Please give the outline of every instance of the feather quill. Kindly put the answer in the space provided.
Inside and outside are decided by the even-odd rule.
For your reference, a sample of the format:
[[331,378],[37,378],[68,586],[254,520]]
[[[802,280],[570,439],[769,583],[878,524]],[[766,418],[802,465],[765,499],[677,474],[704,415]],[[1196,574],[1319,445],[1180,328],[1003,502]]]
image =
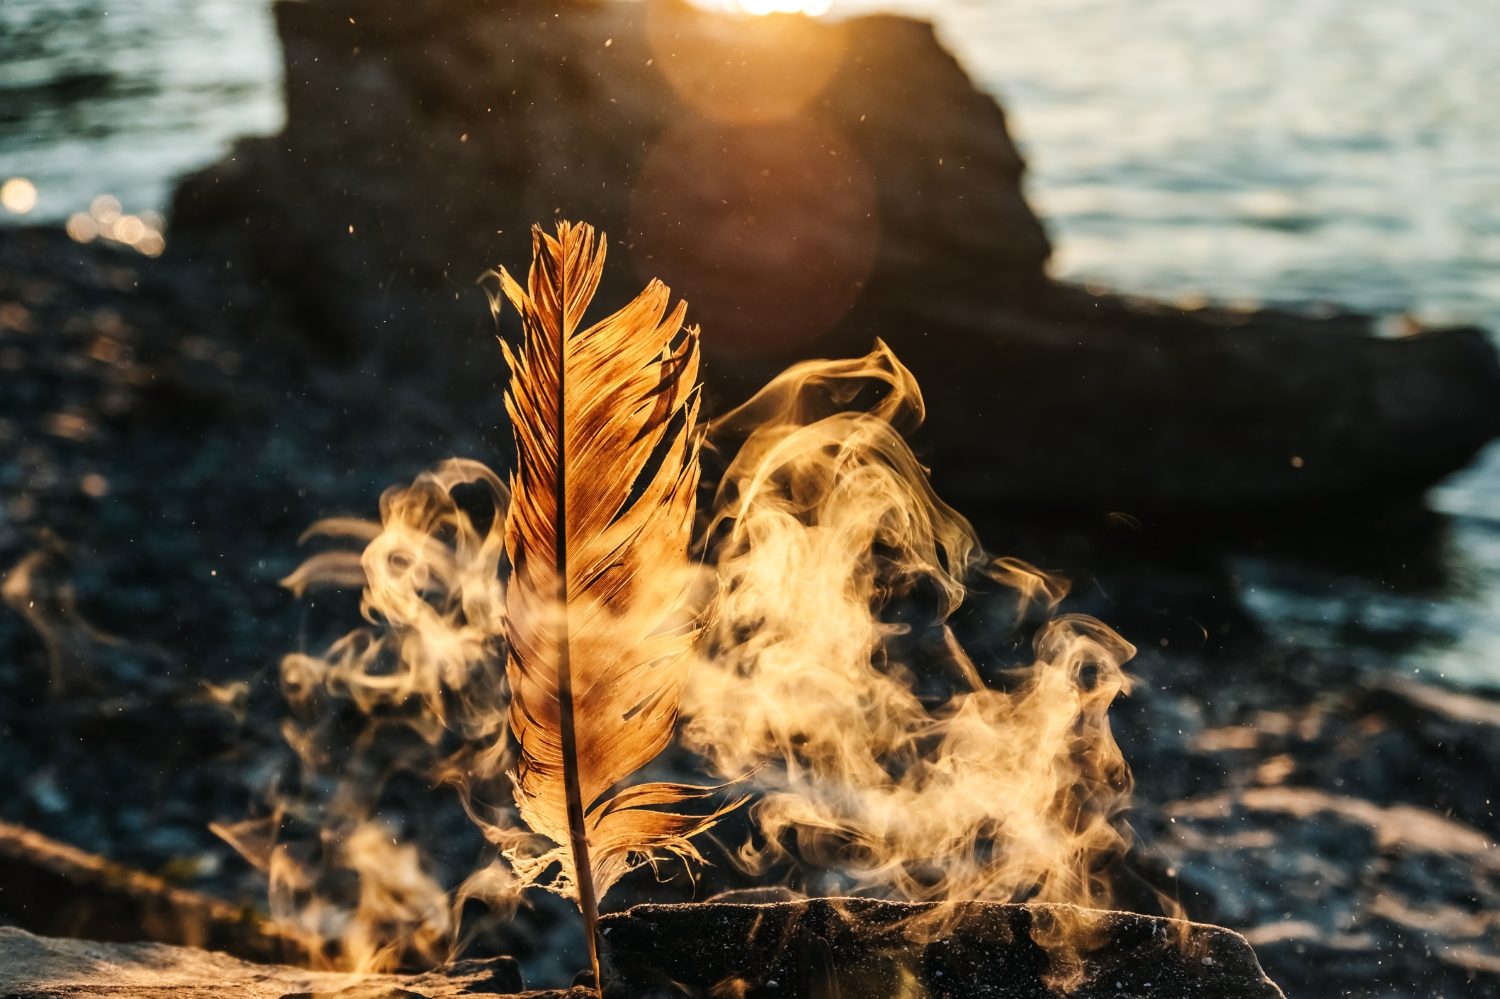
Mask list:
[[512,376],[505,399],[518,450],[504,540],[510,571],[507,596],[510,721],[519,749],[514,779],[517,808],[528,826],[557,845],[547,855],[516,864],[522,878],[535,880],[557,863],[562,873],[549,887],[576,898],[584,917],[597,984],[597,901],[629,868],[665,856],[702,860],[689,838],[712,825],[718,815],[681,815],[670,806],[711,790],[664,783],[617,786],[660,753],[672,736],[692,645],[699,631],[690,609],[689,556],[702,434],[698,426],[698,331],[684,326],[685,303],[668,310],[670,291],[657,280],[621,311],[585,328],[582,319],[600,283],[606,246],[590,226],[561,223],[555,237],[533,228],[533,260],[525,288],[502,269],[500,288],[522,317],[523,337],[516,351],[501,341]]

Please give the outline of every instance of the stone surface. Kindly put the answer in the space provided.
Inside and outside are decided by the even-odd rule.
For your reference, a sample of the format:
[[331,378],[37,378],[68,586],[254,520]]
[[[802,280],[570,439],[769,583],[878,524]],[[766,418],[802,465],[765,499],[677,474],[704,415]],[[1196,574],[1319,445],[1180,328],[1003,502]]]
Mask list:
[[1278,312],[1241,314],[1209,308],[1192,312],[1060,288],[1031,310],[968,310],[956,305],[933,306],[920,331],[890,340],[930,398],[925,455],[944,494],[969,505],[1176,514],[1257,513],[1346,501],[1366,508],[1416,492],[1466,463],[1500,430],[1500,370],[1494,348],[1478,329],[1435,330],[1399,338],[1376,338],[1358,315],[1316,320]]
[[1279,982],[1294,995],[1392,996],[1403,995],[1500,996],[1500,828],[1493,797],[1500,750],[1500,708],[1495,701],[1396,678],[1294,708],[1273,709],[1198,733],[1184,755],[1228,774],[1223,790],[1169,802],[1155,848],[1175,872],[1182,899],[1196,916],[1242,929]]
[[212,256],[212,236],[227,236],[267,279],[288,292],[324,338],[418,356],[488,325],[472,289],[479,274],[500,262],[525,267],[531,224],[560,215],[593,222],[632,262],[605,275],[617,291],[656,274],[690,295],[716,349],[756,357],[813,350],[864,286],[892,287],[920,300],[941,289],[980,288],[991,302],[1040,286],[1049,244],[1020,192],[1021,164],[996,103],[978,91],[926,24],[895,17],[866,17],[835,25],[788,17],[729,20],[680,3],[398,4],[366,0],[323,0],[276,7],[286,60],[287,123],[281,136],[242,141],[228,160],[182,183],[172,209],[174,235]]
[[[648,905],[603,920],[605,952],[616,979],[615,995],[635,997],[732,995],[750,998],[843,995],[872,999],[910,995],[959,998],[1044,999],[1055,995],[1043,979],[1050,967],[1046,953],[1030,939],[1033,925],[1053,919],[1065,919],[1079,912],[1063,906],[974,903],[916,905],[861,899],[818,899],[764,904]],[[1086,978],[1069,993],[1074,999],[1281,999],[1281,991],[1265,977],[1247,941],[1229,930],[1124,913],[1106,913],[1085,957]]]
[[[638,998],[735,995],[752,999],[846,995],[869,999],[913,995],[1007,999],[1049,999],[1056,994],[1043,982],[1049,960],[1029,937],[1035,922],[1074,914],[1068,907],[982,904],[915,905],[860,899],[826,899],[760,904],[645,905],[604,919],[607,996]],[[351,975],[249,963],[221,953],[152,943],[114,944],[42,937],[0,926],[0,994],[17,999],[44,999],[103,994],[144,999],[231,996],[252,999],[426,999],[520,993],[520,977],[509,959],[467,962],[419,975]],[[1266,979],[1245,939],[1225,929],[1120,913],[1106,913],[1085,959],[1087,978],[1069,993],[1075,999],[1280,999],[1282,993]],[[536,999],[588,994],[578,991],[524,993]]]
[[208,896],[175,887],[156,877],[108,861],[25,828],[0,821],[0,919],[43,934],[121,941],[150,940],[225,951],[253,960],[294,960],[301,952],[293,939],[279,935],[252,907],[235,907]]
[[[283,965],[254,964],[221,953],[155,943],[103,943],[36,936],[11,927],[0,927],[0,994],[12,999],[51,999],[105,995],[131,999],[283,999],[333,999],[449,999],[456,996],[519,995],[522,983],[512,961],[468,962],[448,970],[417,975],[357,975],[310,971]],[[562,999],[564,992],[525,993],[535,999]]]

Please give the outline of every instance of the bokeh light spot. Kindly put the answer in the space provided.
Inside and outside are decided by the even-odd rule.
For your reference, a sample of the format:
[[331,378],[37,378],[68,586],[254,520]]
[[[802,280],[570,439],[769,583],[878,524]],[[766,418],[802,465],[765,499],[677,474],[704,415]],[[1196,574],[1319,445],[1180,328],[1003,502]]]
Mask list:
[[102,194],[93,199],[90,206],[90,213],[94,220],[102,226],[111,225],[120,218],[122,212],[120,202],[114,196]]
[[100,235],[97,223],[89,214],[80,212],[70,216],[66,223],[65,229],[70,238],[79,243],[87,243],[92,241]]
[[37,205],[38,192],[33,182],[23,177],[12,177],[0,185],[0,205],[13,214],[27,214]]

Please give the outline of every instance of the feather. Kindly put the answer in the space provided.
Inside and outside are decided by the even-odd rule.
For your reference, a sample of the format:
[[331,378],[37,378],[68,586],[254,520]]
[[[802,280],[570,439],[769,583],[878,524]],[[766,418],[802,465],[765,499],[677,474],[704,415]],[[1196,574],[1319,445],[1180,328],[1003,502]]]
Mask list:
[[517,807],[525,824],[557,845],[550,853],[515,865],[523,878],[535,879],[557,863],[562,873],[550,887],[575,897],[585,918],[597,983],[597,901],[629,868],[667,856],[702,860],[688,838],[710,827],[718,816],[678,814],[670,806],[713,790],[663,783],[616,787],[660,753],[673,735],[689,657],[699,630],[690,607],[691,540],[702,434],[698,426],[698,331],[684,326],[685,304],[668,310],[670,291],[657,280],[621,311],[585,329],[582,320],[601,279],[606,248],[590,226],[561,223],[555,237],[533,228],[533,260],[525,289],[502,269],[500,287],[521,315],[524,336],[517,350],[501,342],[512,375],[505,401],[518,449],[505,537],[510,576],[507,591],[510,722],[519,750],[514,779]]

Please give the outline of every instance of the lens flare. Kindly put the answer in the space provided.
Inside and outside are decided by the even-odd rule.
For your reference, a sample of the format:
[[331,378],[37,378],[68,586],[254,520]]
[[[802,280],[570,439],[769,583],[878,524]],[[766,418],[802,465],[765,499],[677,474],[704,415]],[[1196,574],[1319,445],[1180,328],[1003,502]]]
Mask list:
[[36,206],[38,199],[38,192],[33,182],[23,177],[13,177],[0,184],[0,207],[13,214],[27,214]]
[[828,13],[832,5],[832,0],[722,0],[716,3],[702,3],[698,5],[726,12],[758,16],[777,14],[798,14],[810,16],[821,16]]

